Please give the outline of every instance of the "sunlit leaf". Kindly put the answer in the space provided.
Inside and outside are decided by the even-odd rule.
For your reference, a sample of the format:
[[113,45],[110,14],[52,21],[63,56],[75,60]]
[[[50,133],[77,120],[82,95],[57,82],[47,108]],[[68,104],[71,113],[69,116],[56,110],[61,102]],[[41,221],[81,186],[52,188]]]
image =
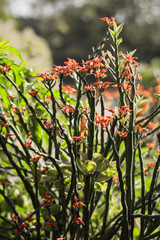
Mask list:
[[3,47],[5,48],[4,49],[9,51],[11,53],[18,57],[22,62],[23,62],[23,61],[22,57],[20,53],[16,48],[11,45],[7,45]]
[[114,31],[109,28],[109,31],[114,42],[115,38],[115,34],[116,35]]
[[41,148],[42,142],[42,138],[41,127],[34,117],[31,115],[27,117],[29,118],[29,125],[32,136],[34,141],[37,145],[40,149]]
[[119,25],[116,30],[116,33],[117,39],[118,37],[121,32],[123,28],[124,23],[123,25],[123,23]]
[[10,40],[4,40],[0,42],[0,48],[6,45],[9,41]]
[[7,110],[9,108],[10,104],[9,97],[8,99],[8,94],[5,88],[1,83],[0,86],[0,95]]
[[94,161],[90,161],[90,160],[83,161],[80,159],[77,160],[77,165],[80,171],[85,175],[90,175],[92,174],[96,171],[97,165]]

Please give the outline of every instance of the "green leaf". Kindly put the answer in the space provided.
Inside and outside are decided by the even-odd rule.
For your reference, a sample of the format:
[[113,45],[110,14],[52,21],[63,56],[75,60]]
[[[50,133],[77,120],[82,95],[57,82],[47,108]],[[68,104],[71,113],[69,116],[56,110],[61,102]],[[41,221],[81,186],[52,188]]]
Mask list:
[[129,53],[130,56],[132,57],[135,53],[137,50],[136,48],[135,50],[134,50],[130,52]]
[[74,106],[76,106],[77,102],[67,94],[65,93],[63,93],[64,99],[66,102]]
[[9,41],[10,40],[4,40],[0,42],[0,48],[7,44]]
[[121,44],[122,40],[122,38],[121,38],[117,40],[117,46],[119,46]]
[[96,182],[94,185],[95,192],[96,191],[100,191],[105,193],[107,188],[107,184],[108,185],[106,182],[100,183],[101,182]]
[[24,90],[24,85],[25,81],[21,76],[21,72],[20,74],[21,68],[20,67],[14,64],[15,65],[13,65],[10,67],[13,71],[14,78],[17,85],[23,94]]
[[61,210],[61,206],[57,204],[52,204],[50,208],[52,215],[54,216],[58,214],[59,214],[60,210]]
[[83,161],[80,159],[77,160],[77,165],[80,171],[85,175],[90,175],[92,174],[96,171],[97,165],[94,161],[90,161],[90,160]]
[[117,25],[115,21],[113,23],[114,32],[117,32]]
[[2,84],[4,88],[7,86],[6,79],[3,75],[4,74],[0,74],[0,84]]
[[62,161],[68,163],[70,161],[70,157],[65,153],[66,152],[61,149],[63,148],[60,148],[60,153]]
[[116,35],[114,31],[109,28],[109,31],[113,40],[114,41],[115,41],[115,37]]
[[6,45],[8,46],[4,46],[4,49],[9,51],[11,53],[18,57],[22,62],[23,62],[23,61],[22,57],[20,53],[16,48],[11,45]]
[[109,162],[109,165],[105,171],[99,172],[99,173],[96,178],[95,182],[108,181],[116,172],[116,163],[115,161],[113,162]]
[[47,187],[40,183],[38,185],[39,193],[41,197],[44,197],[45,193],[46,191],[47,193]]
[[8,94],[5,88],[1,83],[0,86],[0,95],[7,110],[9,109],[10,103],[8,96]]
[[0,64],[5,65],[14,65],[14,61],[7,58],[3,58],[1,59],[0,60]]
[[33,139],[34,141],[41,150],[42,141],[42,138],[41,127],[34,117],[31,115],[27,118],[29,118],[29,125]]
[[107,49],[107,53],[110,59],[112,59],[113,58],[112,53],[108,50]]
[[118,39],[118,37],[121,32],[123,28],[124,23],[123,25],[123,23],[119,25],[116,30],[116,36]]
[[60,94],[58,90],[54,89],[53,92],[55,98],[60,98]]
[[97,165],[96,173],[97,172],[102,172],[108,169],[109,165],[109,163],[107,159],[103,157],[104,156],[98,153],[94,153],[93,156],[93,160]]

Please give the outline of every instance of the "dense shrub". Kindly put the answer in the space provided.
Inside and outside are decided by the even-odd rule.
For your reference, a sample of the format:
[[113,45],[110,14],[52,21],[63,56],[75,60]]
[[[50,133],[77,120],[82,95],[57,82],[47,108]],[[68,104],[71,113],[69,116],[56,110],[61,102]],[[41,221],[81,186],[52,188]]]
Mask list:
[[[79,63],[69,57],[64,66],[53,66],[52,72],[46,72],[39,75],[32,73],[22,65],[18,65],[13,61],[7,58],[6,51],[10,51],[22,60],[20,53],[6,41],[0,42],[1,63],[0,84],[1,99],[0,120],[0,146],[1,160],[0,197],[1,202],[0,213],[0,239],[85,239],[102,239],[157,239],[160,234],[160,213],[159,195],[160,185],[158,178],[160,161],[159,148],[160,141],[159,120],[160,106],[158,102],[159,94],[158,78],[157,85],[152,87],[152,92],[144,90],[141,84],[142,78],[138,72],[138,63],[133,51],[125,54],[118,50],[122,40],[119,36],[124,24],[117,26],[114,18],[102,18],[107,24],[106,32],[101,41],[86,61]],[[74,86],[67,86],[67,79],[70,75],[74,81]],[[105,42],[109,43],[110,50],[104,46]],[[90,84],[90,77],[94,79],[94,83]],[[55,88],[56,83],[60,89]]]

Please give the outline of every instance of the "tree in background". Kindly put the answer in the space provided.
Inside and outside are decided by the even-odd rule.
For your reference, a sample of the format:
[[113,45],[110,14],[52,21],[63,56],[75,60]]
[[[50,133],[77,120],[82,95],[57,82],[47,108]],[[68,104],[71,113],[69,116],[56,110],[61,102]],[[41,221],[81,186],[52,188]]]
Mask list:
[[[27,62],[27,63],[26,67],[30,68],[32,67],[34,71],[40,71],[48,69],[51,67],[53,61],[52,60],[50,49],[46,40],[40,36],[39,36],[35,33],[34,29],[30,27],[26,27],[21,31],[20,32],[17,28],[17,21],[11,16],[10,16],[8,11],[7,10],[7,5],[9,4],[9,0],[2,0],[2,4],[0,10],[0,41],[1,41],[5,39],[10,41],[10,44],[14,45],[18,49],[22,52],[22,56]],[[10,55],[11,59],[15,59],[13,55]]]

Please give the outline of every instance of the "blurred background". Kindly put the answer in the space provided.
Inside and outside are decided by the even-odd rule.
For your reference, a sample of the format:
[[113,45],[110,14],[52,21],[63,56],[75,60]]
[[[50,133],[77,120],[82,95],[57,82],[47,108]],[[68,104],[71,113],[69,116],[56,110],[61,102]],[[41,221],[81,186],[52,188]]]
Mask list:
[[101,39],[105,31],[105,24],[99,18],[112,16],[116,18],[118,23],[124,22],[125,23],[122,35],[123,40],[122,47],[123,50],[130,51],[137,49],[136,55],[140,63],[140,70],[143,75],[143,83],[150,86],[160,74],[160,0],[82,0],[1,0],[0,15],[0,40],[10,40],[10,43],[21,51],[23,59],[26,61],[27,67],[32,67],[34,71],[41,72],[50,70],[53,64],[60,65],[69,57],[81,62],[82,59],[86,60],[88,56],[92,51],[92,46],[96,46]]

